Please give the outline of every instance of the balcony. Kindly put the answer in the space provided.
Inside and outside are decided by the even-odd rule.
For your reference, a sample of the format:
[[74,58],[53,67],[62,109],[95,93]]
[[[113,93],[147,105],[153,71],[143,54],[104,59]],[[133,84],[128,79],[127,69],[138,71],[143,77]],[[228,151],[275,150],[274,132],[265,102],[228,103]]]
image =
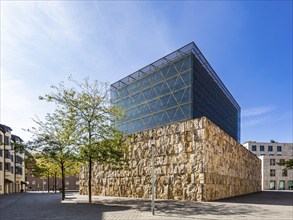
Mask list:
[[[5,150],[12,150],[13,149],[10,144],[5,144]],[[3,150],[4,148],[4,146],[2,145]]]
[[5,178],[13,178],[13,173],[9,172],[11,171],[5,170]]
[[16,181],[23,181],[24,180],[24,176],[19,174],[16,174]]
[[11,158],[5,158],[5,162],[7,163],[11,163]]

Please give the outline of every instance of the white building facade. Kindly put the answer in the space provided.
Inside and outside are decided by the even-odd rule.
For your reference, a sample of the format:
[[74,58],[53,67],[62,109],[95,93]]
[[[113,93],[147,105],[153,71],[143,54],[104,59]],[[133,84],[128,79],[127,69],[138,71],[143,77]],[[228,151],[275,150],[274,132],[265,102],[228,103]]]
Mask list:
[[288,161],[289,159],[293,159],[293,143],[281,143],[259,142],[249,141],[244,144],[244,146],[262,160],[262,190],[293,190],[293,170],[286,170],[284,166],[277,165],[283,161]]

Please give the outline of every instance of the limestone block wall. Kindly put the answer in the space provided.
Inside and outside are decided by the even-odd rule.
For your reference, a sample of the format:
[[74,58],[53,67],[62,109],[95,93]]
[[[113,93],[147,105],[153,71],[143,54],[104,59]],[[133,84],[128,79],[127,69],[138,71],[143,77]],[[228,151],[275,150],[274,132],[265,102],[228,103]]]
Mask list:
[[206,119],[205,124],[205,139],[203,160],[204,166],[204,184],[203,201],[208,201],[215,200],[227,197],[231,197],[261,191],[261,160],[239,143],[210,121]]
[[[205,117],[202,118],[190,120],[135,134],[128,140],[129,150],[127,157],[129,162],[127,167],[117,170],[110,170],[108,166],[95,165],[93,169],[92,191],[94,195],[116,196],[142,198],[150,198],[151,194],[151,147],[149,142],[152,136],[155,138],[155,165],[156,187],[156,197],[160,199],[190,200],[197,201],[207,201],[249,193],[256,192],[261,190],[261,161],[245,148]],[[80,176],[80,194],[88,194],[88,167],[83,167]]]

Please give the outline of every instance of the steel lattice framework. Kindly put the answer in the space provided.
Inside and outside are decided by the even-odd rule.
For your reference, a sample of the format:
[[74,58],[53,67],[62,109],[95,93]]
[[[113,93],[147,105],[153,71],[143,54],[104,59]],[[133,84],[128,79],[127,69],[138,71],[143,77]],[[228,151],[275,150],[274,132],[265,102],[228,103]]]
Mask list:
[[143,130],[190,119],[205,116],[209,118],[234,138],[239,141],[240,135],[240,107],[195,44],[193,42],[137,71],[111,85],[111,96],[113,100],[113,104],[122,108],[126,113],[126,117],[117,123],[117,127],[127,134],[138,132]]

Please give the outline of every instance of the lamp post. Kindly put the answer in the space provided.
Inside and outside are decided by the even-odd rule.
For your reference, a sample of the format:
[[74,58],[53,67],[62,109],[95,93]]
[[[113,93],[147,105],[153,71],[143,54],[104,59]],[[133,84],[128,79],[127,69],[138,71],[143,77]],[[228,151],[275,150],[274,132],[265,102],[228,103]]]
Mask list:
[[154,161],[155,145],[155,140],[152,138],[150,142],[151,142],[152,152],[152,200],[151,207],[152,215],[154,215],[155,211],[155,203],[154,198],[155,194],[154,196],[155,191],[154,186],[155,185],[154,182]]

